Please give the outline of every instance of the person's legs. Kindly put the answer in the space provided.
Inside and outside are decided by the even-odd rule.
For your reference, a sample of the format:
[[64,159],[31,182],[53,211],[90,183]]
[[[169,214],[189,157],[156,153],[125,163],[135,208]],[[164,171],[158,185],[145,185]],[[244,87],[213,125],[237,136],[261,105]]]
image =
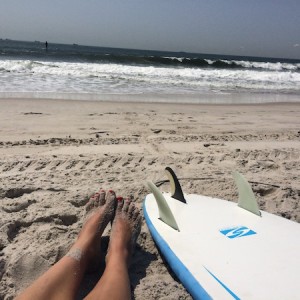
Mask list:
[[108,253],[106,257],[106,267],[103,275],[95,287],[85,299],[91,300],[92,299],[109,299],[116,300],[120,299],[125,300],[131,298],[130,284],[128,270],[128,264],[129,266],[131,256],[135,246],[136,240],[140,232],[141,226],[141,216],[138,210],[133,203],[128,200],[124,201],[118,201],[118,203],[109,244]]
[[21,294],[17,298],[18,300],[29,299],[33,299],[37,300],[42,299],[74,299],[79,287],[81,281],[88,265],[93,259],[100,255],[99,251],[101,236],[108,223],[113,219],[116,202],[115,192],[110,191],[105,195],[105,191],[102,190],[93,196],[87,204],[86,208],[88,212],[86,221],[76,241],[68,253],[30,286]]

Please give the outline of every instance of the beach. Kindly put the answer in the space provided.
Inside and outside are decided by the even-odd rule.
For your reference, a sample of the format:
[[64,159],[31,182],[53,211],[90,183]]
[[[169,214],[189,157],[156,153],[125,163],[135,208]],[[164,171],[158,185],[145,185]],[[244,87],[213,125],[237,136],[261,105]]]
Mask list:
[[[40,99],[0,99],[0,281],[0,299],[11,299],[64,255],[76,237],[84,221],[85,205],[92,194],[100,189],[113,189],[117,194],[125,197],[131,195],[142,212],[142,201],[149,192],[144,183],[148,180],[157,183],[162,191],[170,191],[163,168],[169,166],[176,172],[185,193],[196,193],[237,202],[238,196],[232,175],[232,171],[238,171],[249,180],[261,209],[299,223],[300,219],[300,107],[299,102],[224,105],[124,102],[83,101]],[[192,299],[176,279],[156,248],[144,220],[130,270],[132,292],[135,299]],[[103,267],[98,271],[87,275],[82,283],[78,297],[79,300],[90,291],[103,271]],[[107,238],[103,238],[104,252]],[[109,227],[105,235],[109,235]]]

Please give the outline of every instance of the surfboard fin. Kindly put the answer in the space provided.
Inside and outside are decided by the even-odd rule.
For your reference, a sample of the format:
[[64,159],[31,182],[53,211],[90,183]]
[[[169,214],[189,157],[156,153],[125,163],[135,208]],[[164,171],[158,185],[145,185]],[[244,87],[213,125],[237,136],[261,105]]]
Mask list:
[[169,167],[167,167],[166,166],[165,171],[169,179],[171,187],[171,193],[173,198],[178,200],[184,203],[187,203],[183,194],[181,186],[177,177],[173,170]]
[[233,171],[233,176],[235,180],[236,184],[238,188],[239,194],[238,206],[255,214],[259,216],[261,216],[261,212],[260,211],[256,200],[253,192],[250,185],[246,179],[239,173],[235,171],[234,173]]
[[172,212],[163,195],[160,191],[156,186],[155,184],[148,180],[147,184],[149,188],[152,192],[156,200],[158,206],[159,212],[159,218],[165,223],[174,229],[179,231],[179,228]]

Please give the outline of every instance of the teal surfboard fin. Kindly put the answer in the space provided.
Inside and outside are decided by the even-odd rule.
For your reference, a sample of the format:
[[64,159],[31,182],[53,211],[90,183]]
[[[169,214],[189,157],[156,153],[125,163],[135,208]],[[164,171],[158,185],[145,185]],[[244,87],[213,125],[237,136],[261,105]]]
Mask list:
[[167,167],[166,166],[165,171],[169,179],[171,188],[171,193],[173,198],[178,200],[184,203],[187,203],[183,194],[181,186],[177,177],[173,170],[169,167]]
[[152,192],[156,200],[159,211],[159,218],[165,223],[174,229],[179,231],[179,228],[172,212],[163,195],[160,191],[156,186],[155,184],[148,180],[147,184],[149,188]]
[[239,173],[235,171],[234,173],[233,171],[233,176],[237,185],[239,194],[238,206],[259,216],[261,216],[261,213],[259,209],[258,204],[256,200],[253,192],[250,185],[246,179]]

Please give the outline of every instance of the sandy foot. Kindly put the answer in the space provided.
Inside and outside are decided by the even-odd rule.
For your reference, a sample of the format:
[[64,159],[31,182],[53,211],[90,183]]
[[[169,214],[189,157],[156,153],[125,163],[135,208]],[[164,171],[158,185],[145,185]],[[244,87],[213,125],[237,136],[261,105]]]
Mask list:
[[130,259],[135,247],[137,238],[141,230],[141,224],[142,218],[138,209],[133,202],[128,199],[125,200],[121,199],[118,202],[115,216],[112,228],[108,252],[106,259],[107,263],[109,261],[110,257],[117,253],[124,255],[128,265],[130,263]]
[[86,206],[87,215],[85,222],[81,231],[78,236],[78,239],[67,254],[67,256],[71,257],[77,260],[81,260],[83,255],[88,258],[90,265],[94,268],[99,265],[100,260],[101,248],[101,237],[105,229],[109,222],[113,220],[116,204],[116,197],[115,192],[110,190],[106,193],[104,190],[100,190],[100,191],[93,195],[90,199]]

